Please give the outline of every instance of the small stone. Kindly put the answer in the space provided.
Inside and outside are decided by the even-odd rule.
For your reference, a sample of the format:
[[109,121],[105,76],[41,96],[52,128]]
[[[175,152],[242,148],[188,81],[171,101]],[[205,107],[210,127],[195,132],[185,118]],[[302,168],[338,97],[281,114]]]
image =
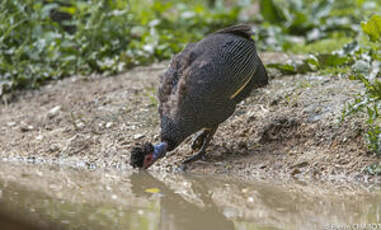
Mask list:
[[36,140],[41,140],[45,137],[42,135],[38,135],[36,138]]
[[138,140],[143,138],[144,137],[146,136],[143,134],[136,134],[133,136],[134,140]]
[[77,128],[84,128],[85,126],[86,125],[82,122],[77,122],[79,123],[76,123]]
[[253,111],[251,111],[247,113],[247,117],[251,120],[255,120],[256,113]]
[[49,147],[49,151],[51,152],[55,152],[60,150],[59,146],[56,144],[51,145]]
[[309,162],[307,161],[302,161],[300,162],[299,162],[295,164],[292,166],[290,167],[293,168],[303,168],[308,166],[309,164]]
[[20,129],[22,132],[26,132],[30,131],[34,129],[34,127],[30,125],[28,126],[29,125],[24,125],[20,127]]
[[107,122],[106,124],[106,128],[111,128],[113,126],[113,122]]
[[261,164],[257,167],[260,169],[264,169],[268,166],[265,164]]
[[59,112],[61,110],[61,106],[55,106],[55,107],[48,111],[47,116],[50,120],[51,119],[55,117]]
[[14,122],[8,122],[7,125],[9,127],[13,127],[18,123]]

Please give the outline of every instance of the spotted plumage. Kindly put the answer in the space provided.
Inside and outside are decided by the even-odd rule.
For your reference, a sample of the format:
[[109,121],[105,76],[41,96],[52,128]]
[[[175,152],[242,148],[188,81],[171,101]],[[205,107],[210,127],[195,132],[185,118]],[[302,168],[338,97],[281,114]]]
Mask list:
[[195,150],[200,149],[199,154],[188,161],[198,160],[205,152],[206,147],[220,124],[231,116],[235,109],[236,104],[248,97],[252,89],[266,85],[268,81],[266,70],[256,52],[255,44],[251,37],[251,27],[247,25],[236,25],[218,31],[209,35],[197,43],[191,43],[180,53],[173,57],[166,72],[161,76],[158,96],[160,102],[159,111],[161,123],[161,142],[165,144],[165,152],[175,149],[183,140],[197,131],[202,130],[200,134],[195,139],[195,144],[191,145]]

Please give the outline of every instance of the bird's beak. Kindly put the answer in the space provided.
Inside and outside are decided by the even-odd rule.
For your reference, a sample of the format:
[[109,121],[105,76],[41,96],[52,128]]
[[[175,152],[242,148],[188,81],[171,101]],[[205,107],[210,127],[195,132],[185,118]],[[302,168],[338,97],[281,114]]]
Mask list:
[[159,159],[165,156],[167,151],[167,143],[164,142],[154,146],[154,151],[151,153],[146,155],[145,159],[144,160],[143,168],[146,169],[147,169]]

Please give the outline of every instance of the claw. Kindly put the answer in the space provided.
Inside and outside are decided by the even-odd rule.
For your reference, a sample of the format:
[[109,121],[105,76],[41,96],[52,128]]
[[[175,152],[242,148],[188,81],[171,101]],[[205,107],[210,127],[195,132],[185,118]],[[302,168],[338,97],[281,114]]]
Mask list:
[[192,141],[191,147],[193,151],[197,151],[197,150],[201,149],[201,148],[203,144],[205,139],[209,133],[210,129],[204,129],[198,134],[197,135],[197,136],[193,138],[193,143]]
[[182,162],[182,165],[188,164],[195,161],[200,160],[200,159],[205,160],[205,151],[199,151],[197,154],[192,156],[188,158]]
[[182,162],[182,165],[186,166],[185,165],[190,163],[201,159],[205,159],[205,157],[206,149],[208,145],[216,131],[218,126],[216,126],[212,128],[205,128],[195,139],[192,145],[192,149],[194,149],[193,146],[198,147],[198,143],[197,142],[201,141],[203,143],[202,144],[199,151],[195,155],[188,158]]
[[196,151],[200,149],[202,146],[204,137],[200,135],[198,135],[193,141],[191,146],[192,150]]

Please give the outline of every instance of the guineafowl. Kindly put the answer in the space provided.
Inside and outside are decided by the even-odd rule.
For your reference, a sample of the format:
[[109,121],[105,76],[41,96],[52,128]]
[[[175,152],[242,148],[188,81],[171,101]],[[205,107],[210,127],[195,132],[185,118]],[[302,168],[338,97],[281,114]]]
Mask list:
[[164,157],[166,153],[173,150],[178,146],[189,136],[200,131],[194,139],[191,148],[199,152],[182,163],[186,164],[198,160],[204,156],[207,147],[219,125],[231,116],[235,110],[237,104],[249,96],[252,89],[268,85],[268,78],[266,70],[256,52],[255,42],[251,39],[252,31],[250,25],[235,25],[213,33],[196,43],[189,43],[182,52],[173,57],[166,72],[161,76],[158,97],[160,102],[159,109],[161,124],[161,143],[154,146],[150,143],[134,147],[131,153],[130,163],[133,167],[148,168],[157,160]]

